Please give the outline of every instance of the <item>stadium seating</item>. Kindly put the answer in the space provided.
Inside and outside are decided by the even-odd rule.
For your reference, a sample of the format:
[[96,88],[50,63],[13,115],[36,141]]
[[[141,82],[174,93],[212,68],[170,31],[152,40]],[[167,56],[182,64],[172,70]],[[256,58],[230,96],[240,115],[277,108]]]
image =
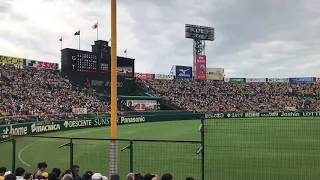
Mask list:
[[239,83],[235,83],[220,81],[204,81],[200,82],[177,79],[173,80],[147,79],[137,79],[137,83],[151,93],[166,99],[187,110],[192,111],[211,111],[215,110],[228,112],[249,111],[282,111],[287,109],[285,108],[293,107],[300,110],[319,110],[320,98],[319,83]]
[[[0,65],[0,72],[1,76],[0,87],[1,94],[0,99],[0,116],[19,116],[13,119],[16,121],[24,120],[26,115],[40,116],[45,119],[54,119],[59,115],[60,120],[64,113],[72,113],[72,108],[76,107],[87,108],[88,113],[95,112],[108,112],[110,109],[109,103],[103,102],[97,99],[97,97],[80,91],[74,90],[69,82],[54,74],[49,70],[26,67],[22,68],[7,64],[5,65]],[[47,116],[47,114],[55,114],[56,116]],[[68,114],[69,118],[71,118],[72,114]],[[5,124],[5,121],[1,122]]]

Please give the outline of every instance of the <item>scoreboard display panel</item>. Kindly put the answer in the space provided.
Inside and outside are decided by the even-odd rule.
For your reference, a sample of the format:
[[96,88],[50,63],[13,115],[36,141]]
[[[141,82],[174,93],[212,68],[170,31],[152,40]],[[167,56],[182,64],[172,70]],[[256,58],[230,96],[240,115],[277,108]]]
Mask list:
[[90,73],[93,72],[93,73],[97,72],[97,63],[98,65],[97,59],[98,61],[97,55],[94,54],[90,52],[80,51],[75,51],[71,53],[70,59],[70,63],[69,68],[70,66],[70,71],[75,72],[86,72]]
[[[91,52],[72,49],[67,48],[62,50],[62,73],[68,75],[77,72],[77,73],[90,74],[91,77],[96,76],[104,76],[105,78],[110,79],[111,73],[111,68],[110,55],[105,52],[99,51],[101,52]],[[117,57],[117,75],[119,81],[126,80],[134,80],[134,59],[127,58],[123,57]]]

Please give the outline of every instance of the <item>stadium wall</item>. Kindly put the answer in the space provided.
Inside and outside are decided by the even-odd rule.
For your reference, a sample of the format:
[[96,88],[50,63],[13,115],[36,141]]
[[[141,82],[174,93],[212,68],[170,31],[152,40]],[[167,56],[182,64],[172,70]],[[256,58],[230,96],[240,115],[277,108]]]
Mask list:
[[233,118],[255,118],[274,117],[320,117],[320,111],[285,111],[283,112],[238,112],[228,113],[218,112],[206,113],[205,116],[206,119],[224,119]]
[[[4,134],[2,138],[6,138],[9,134],[16,135],[33,135],[42,133],[62,131],[79,129],[86,128],[92,128],[97,127],[110,126],[110,117],[99,117],[83,119],[66,120],[44,121],[38,122],[20,123],[8,125],[4,125],[0,126],[0,131]],[[200,117],[204,115],[200,113],[199,114],[195,113],[169,113],[165,114],[151,115],[129,116],[119,116],[117,124],[120,125],[141,123],[158,122],[168,121],[187,120],[191,120],[200,119]]]

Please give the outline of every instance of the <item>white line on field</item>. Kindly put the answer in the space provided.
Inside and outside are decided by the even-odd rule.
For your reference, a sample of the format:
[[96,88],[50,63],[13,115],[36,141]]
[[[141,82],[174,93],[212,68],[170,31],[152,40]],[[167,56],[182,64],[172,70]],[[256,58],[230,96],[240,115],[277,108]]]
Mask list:
[[[18,154],[18,158],[20,161],[21,162],[25,165],[29,167],[32,166],[30,165],[23,160],[21,156],[22,152],[26,149],[34,144],[35,144],[42,141],[46,140],[48,138],[45,138],[38,140],[27,145],[20,150]],[[80,134],[84,133],[84,131],[80,131],[78,132],[74,132],[65,134],[58,136],[57,137],[74,135],[75,134]]]

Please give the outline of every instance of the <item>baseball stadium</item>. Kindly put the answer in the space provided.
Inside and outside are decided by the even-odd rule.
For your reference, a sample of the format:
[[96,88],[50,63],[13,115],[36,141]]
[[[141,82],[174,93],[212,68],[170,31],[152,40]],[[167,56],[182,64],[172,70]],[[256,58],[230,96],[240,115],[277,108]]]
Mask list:
[[97,31],[97,39],[93,42],[91,51],[80,49],[80,30],[75,32],[74,36],[79,37],[79,48],[62,48],[62,38],[58,39],[61,43],[61,63],[15,56],[0,51],[0,124],[0,151],[2,155],[0,167],[0,179],[5,180],[31,180],[36,179],[53,180],[117,180],[121,179],[140,180],[265,180],[317,180],[320,175],[320,77],[244,77],[229,77],[224,68],[209,67],[212,57],[206,55],[206,42],[215,40],[215,27],[192,24],[184,24],[184,38],[189,39],[192,50],[192,65],[184,64],[171,64],[166,74],[135,71],[138,59],[126,56],[117,56],[117,0],[111,0],[111,39],[107,41],[98,39],[98,21],[92,28]]

